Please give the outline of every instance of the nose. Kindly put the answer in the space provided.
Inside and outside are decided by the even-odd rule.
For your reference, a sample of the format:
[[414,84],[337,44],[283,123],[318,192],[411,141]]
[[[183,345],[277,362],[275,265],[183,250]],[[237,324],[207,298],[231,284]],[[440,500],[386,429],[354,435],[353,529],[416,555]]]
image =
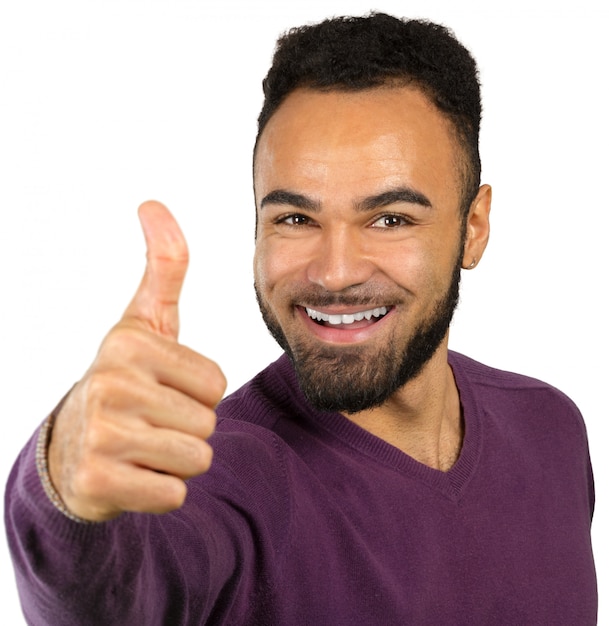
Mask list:
[[367,254],[362,234],[345,226],[326,229],[316,243],[316,248],[307,269],[308,280],[322,287],[328,292],[339,292],[351,287],[365,283],[374,274],[374,265]]

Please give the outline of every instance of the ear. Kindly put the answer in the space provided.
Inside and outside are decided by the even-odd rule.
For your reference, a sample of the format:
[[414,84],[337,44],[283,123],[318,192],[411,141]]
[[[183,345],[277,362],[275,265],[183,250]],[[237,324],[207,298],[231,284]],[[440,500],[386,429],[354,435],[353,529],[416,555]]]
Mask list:
[[482,185],[479,190],[477,195],[470,207],[467,219],[462,267],[465,269],[473,269],[480,261],[485,250],[489,238],[490,230],[490,224],[489,217],[491,206],[492,188],[488,185]]

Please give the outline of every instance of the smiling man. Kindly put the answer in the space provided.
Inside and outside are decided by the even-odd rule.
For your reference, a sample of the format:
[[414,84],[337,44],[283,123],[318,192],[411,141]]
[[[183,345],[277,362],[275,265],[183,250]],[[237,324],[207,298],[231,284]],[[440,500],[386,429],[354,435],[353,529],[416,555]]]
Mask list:
[[[363,90],[322,92],[302,87],[290,93],[264,129],[257,146],[254,176],[259,208],[255,265],[258,300],[268,328],[293,360],[301,388],[311,403],[322,410],[347,412],[352,420],[430,466],[448,470],[457,458],[461,443],[462,429],[458,392],[447,360],[448,327],[457,302],[460,267],[481,258],[487,240],[490,188],[482,187],[472,202],[462,212],[462,177],[455,163],[464,162],[463,152],[447,119],[420,89],[394,79],[394,83]],[[425,424],[425,438],[410,432],[421,417]]]
[[143,281],[120,322],[107,335],[94,362],[24,450],[9,480],[6,523],[24,610],[32,624],[594,624],[596,619],[596,585],[590,538],[594,493],[584,425],[576,408],[562,393],[536,380],[490,368],[448,350],[448,329],[458,298],[460,270],[473,269],[482,258],[489,237],[490,187],[481,184],[478,150],[480,103],[475,62],[443,26],[376,14],[363,18],[339,18],[293,30],[281,39],[264,85],[265,97],[254,154],[256,212],[255,290],[266,325],[287,354],[221,402],[225,381],[217,365],[178,343],[177,303],[189,256],[182,233],[165,207],[152,201],[139,208],[149,256]]

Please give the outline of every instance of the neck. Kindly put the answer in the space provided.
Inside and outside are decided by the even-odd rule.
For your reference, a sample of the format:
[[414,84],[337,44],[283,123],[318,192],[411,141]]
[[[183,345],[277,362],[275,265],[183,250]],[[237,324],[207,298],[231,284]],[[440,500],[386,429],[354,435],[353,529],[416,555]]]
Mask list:
[[448,363],[447,341],[445,340],[417,377],[403,386],[385,403],[379,407],[347,416],[351,421],[394,446],[418,461],[430,467],[447,472],[457,461],[462,445],[464,429],[458,392],[452,371]]

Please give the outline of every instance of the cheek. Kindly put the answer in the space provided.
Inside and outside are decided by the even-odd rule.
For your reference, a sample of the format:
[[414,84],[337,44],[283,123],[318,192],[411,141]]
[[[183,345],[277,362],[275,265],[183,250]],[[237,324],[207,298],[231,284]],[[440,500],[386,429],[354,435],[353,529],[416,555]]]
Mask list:
[[253,261],[254,279],[258,290],[262,292],[266,291],[267,277],[268,273],[266,269],[266,257],[261,249],[261,244],[257,242]]
[[413,291],[427,282],[435,264],[433,251],[420,240],[411,239],[403,242],[396,242],[390,245],[380,246],[376,253],[377,265],[392,281]]
[[256,246],[254,258],[254,274],[256,282],[260,290],[267,292],[271,291],[277,284],[287,277],[294,281],[297,270],[297,259],[300,257],[295,249],[290,250],[289,247],[276,245],[271,240],[261,240]]
[[390,280],[415,295],[434,294],[443,292],[451,279],[454,263],[454,246],[443,238],[437,237],[423,237],[418,239],[412,239],[383,248],[382,255],[377,256],[377,265]]

